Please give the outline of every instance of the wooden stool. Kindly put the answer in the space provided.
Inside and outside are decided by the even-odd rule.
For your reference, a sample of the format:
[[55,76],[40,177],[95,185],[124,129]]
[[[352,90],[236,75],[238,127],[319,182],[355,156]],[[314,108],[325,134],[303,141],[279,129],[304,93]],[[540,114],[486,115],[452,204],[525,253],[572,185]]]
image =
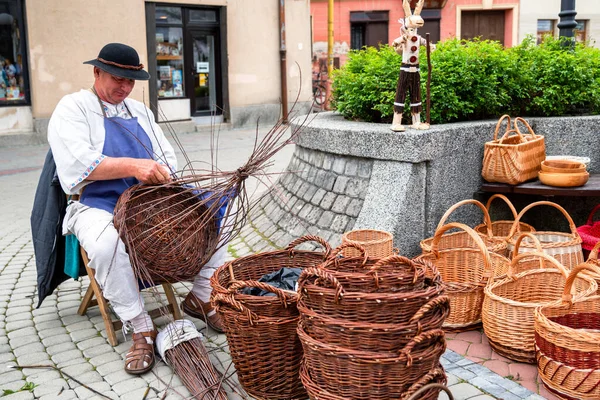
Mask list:
[[[97,305],[99,307],[105,326],[109,343],[115,347],[118,343],[116,335],[116,330],[121,329],[123,323],[118,319],[114,320],[111,318],[107,300],[103,296],[102,291],[95,278],[93,269],[89,267],[89,260],[87,254],[84,249],[80,247],[81,253],[88,276],[91,281],[79,307],[78,312],[79,315],[84,315],[89,307]],[[177,302],[172,286],[168,283],[163,283],[162,285],[169,304],[166,306],[162,306],[149,312],[149,315],[154,318],[164,315],[166,313],[172,314],[174,319],[181,319],[182,315]]]

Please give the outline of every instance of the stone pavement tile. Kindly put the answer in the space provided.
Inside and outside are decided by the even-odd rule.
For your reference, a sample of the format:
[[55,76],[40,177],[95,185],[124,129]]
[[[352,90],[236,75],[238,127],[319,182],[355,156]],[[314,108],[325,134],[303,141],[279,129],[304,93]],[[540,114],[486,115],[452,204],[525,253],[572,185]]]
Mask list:
[[464,355],[466,354],[468,349],[471,344],[468,342],[462,340],[454,339],[452,340],[447,340],[447,347],[453,351],[459,354]]
[[38,329],[38,335],[42,340],[42,341],[46,339],[51,337],[63,335],[67,336],[67,332],[65,328],[61,326],[60,325],[60,321],[57,321],[59,326],[57,327],[52,328],[42,329],[38,326],[35,327]]
[[[111,388],[107,382],[101,381],[103,382],[97,382],[91,383],[86,385],[95,390],[107,396],[111,397],[111,393],[115,399],[118,395],[114,392],[110,392]],[[97,399],[100,397],[89,389],[82,386],[78,386],[73,389],[76,393],[79,399]]]
[[[472,397],[472,398],[468,400],[494,400],[495,398],[488,395],[480,395],[478,396]],[[503,398],[503,400],[511,400],[513,399]]]
[[20,391],[6,396],[2,396],[2,399],[9,400],[32,400],[35,398],[33,393],[32,393],[28,391]]
[[98,330],[94,328],[90,328],[88,329],[78,330],[70,333],[69,335],[74,343],[77,343],[81,341],[86,340],[91,338],[100,337],[99,334]]
[[473,397],[478,395],[482,395],[483,393],[475,387],[467,383],[463,382],[456,385],[452,386],[451,391],[455,400],[462,400],[469,399]]
[[479,330],[475,330],[471,331],[461,332],[456,335],[456,339],[458,340],[462,340],[471,343],[482,343],[482,337],[483,333]]
[[[13,369],[5,369],[4,371],[0,371],[0,385],[4,385],[8,384],[12,382],[21,381],[24,379],[24,375],[21,371]],[[3,369],[6,368],[5,366]]]
[[32,327],[34,326],[34,322],[30,319],[25,319],[27,320],[22,320],[9,323],[8,322],[5,326],[5,330],[8,332],[16,331],[17,330],[28,327]]
[[27,346],[34,343],[39,342],[39,337],[36,331],[36,333],[23,336],[18,336],[11,339],[9,336],[9,341],[10,347],[14,350],[24,346]]
[[42,344],[47,348],[49,354],[53,355],[63,351],[74,349],[76,346],[72,341],[70,336],[67,333],[63,334],[56,335],[46,338],[42,340]]
[[15,361],[15,356],[11,352],[8,352],[4,353],[0,353],[0,366],[3,365],[4,365],[10,361],[13,362]]
[[51,369],[39,369],[32,373],[27,375],[27,381],[31,382],[35,384],[41,385],[45,383],[57,384],[59,382],[65,381],[64,380],[58,371]]
[[45,351],[46,349],[41,342],[37,342],[36,343],[32,343],[26,346],[23,346],[12,350],[14,355],[17,357],[20,357],[26,354],[32,353],[35,352]]
[[20,365],[28,365],[43,364],[47,364],[50,359],[49,355],[45,352],[31,352],[16,358],[17,364]]
[[529,381],[519,380],[518,383],[523,387],[527,389],[532,392],[537,393],[539,389],[538,385],[537,383],[533,381]]
[[[54,353],[51,357],[52,361],[58,366],[64,363],[68,363],[74,360],[80,359],[82,355],[78,349],[71,349],[73,350],[68,350]],[[66,344],[58,345],[60,346],[67,345]],[[52,354],[49,350],[49,354]],[[75,346],[72,343],[70,344]]]
[[32,336],[38,336],[37,334],[37,330],[32,326],[27,326],[29,327],[24,327],[10,331],[7,328],[8,333],[7,337],[8,335],[9,340],[12,340],[19,337]]
[[513,363],[509,364],[509,371],[516,381],[535,381],[538,375],[537,371],[537,367],[534,365],[525,364],[521,363],[517,363]]
[[132,378],[112,385],[112,390],[116,393],[123,398],[127,398],[127,394],[137,389],[144,388],[148,386],[147,382],[142,379],[138,378],[130,379]]
[[68,333],[72,333],[81,330],[87,330],[93,328],[93,324],[88,320],[84,320],[84,321],[77,322],[66,326]]
[[487,360],[491,358],[491,353],[492,351],[490,346],[485,344],[479,343],[472,343],[468,348],[466,354],[469,358],[474,357],[481,359]]
[[107,343],[105,339],[103,337],[99,336],[97,331],[97,333],[95,337],[94,337],[83,340],[76,343],[77,348],[78,348],[83,351],[94,347],[103,345]]
[[99,356],[103,354],[114,352],[114,351],[113,347],[109,344],[105,342],[105,343],[94,346],[87,349],[83,350],[83,356],[86,358],[91,358]]
[[61,367],[61,371],[80,380],[79,377],[86,372],[93,371],[94,367],[88,363],[83,360],[79,360],[79,363],[62,368]]
[[32,316],[30,312],[25,312],[23,313],[16,314],[10,315],[5,317],[4,321],[7,323],[24,320],[28,320],[32,319]]
[[77,395],[75,391],[73,390],[65,390],[57,396],[53,395],[48,395],[40,397],[39,400],[64,400],[77,399]]
[[101,376],[104,376],[124,368],[124,362],[119,356],[119,359],[97,366],[96,369]]
[[489,360],[491,361],[486,361],[481,365],[483,365],[498,374],[504,377],[506,377],[510,375],[509,369],[508,367],[508,363],[498,360]]
[[69,389],[68,385],[64,380],[62,384],[58,383],[47,384],[43,385],[38,385],[34,390],[34,394],[36,398],[38,398],[47,395],[52,395],[57,396],[63,391]]

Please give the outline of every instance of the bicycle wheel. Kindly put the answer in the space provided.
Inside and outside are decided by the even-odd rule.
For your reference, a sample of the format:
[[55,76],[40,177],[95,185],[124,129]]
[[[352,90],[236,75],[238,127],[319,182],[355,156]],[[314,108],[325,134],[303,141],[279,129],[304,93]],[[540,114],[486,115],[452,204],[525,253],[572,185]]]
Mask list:
[[324,104],[326,97],[326,93],[325,89],[321,86],[316,86],[314,90],[313,97],[314,95],[314,101],[317,105],[321,106]]

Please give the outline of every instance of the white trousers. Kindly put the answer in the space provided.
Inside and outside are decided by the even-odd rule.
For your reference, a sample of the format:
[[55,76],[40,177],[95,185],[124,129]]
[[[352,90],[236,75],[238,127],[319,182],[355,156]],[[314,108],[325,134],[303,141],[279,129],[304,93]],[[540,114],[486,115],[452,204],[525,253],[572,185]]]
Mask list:
[[[103,292],[104,297],[111,303],[114,311],[122,321],[129,321],[144,312],[144,302],[139,290],[137,279],[134,275],[126,249],[113,224],[113,215],[107,211],[86,206],[79,202],[74,202],[68,206],[63,225],[63,234],[75,234],[81,245],[87,252],[89,260],[89,266],[95,270],[95,277]],[[209,280],[217,268],[224,263],[228,247],[224,245],[218,250],[195,278],[192,291],[203,301],[207,302],[210,297],[211,289]]]

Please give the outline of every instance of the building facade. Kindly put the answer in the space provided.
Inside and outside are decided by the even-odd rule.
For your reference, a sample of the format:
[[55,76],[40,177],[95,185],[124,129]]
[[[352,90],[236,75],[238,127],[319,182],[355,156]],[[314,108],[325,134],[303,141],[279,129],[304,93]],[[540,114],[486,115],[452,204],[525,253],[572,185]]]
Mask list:
[[[96,57],[101,47],[110,42],[123,42],[135,48],[152,79],[147,82],[137,82],[131,97],[144,102],[156,113],[158,120],[192,129],[197,125],[225,121],[234,127],[255,125],[258,118],[265,123],[276,121],[281,115],[283,94],[292,101],[299,97],[297,108],[308,108],[311,99],[310,84],[310,21],[308,0],[199,0],[106,0],[99,2],[75,2],[67,0],[0,0],[0,60],[3,65],[0,83],[0,135],[34,132],[44,136],[50,115],[58,101],[65,95],[91,86],[93,82],[92,67],[81,63]],[[280,4],[284,4],[283,20],[280,27]],[[285,33],[282,49],[280,31]]]

